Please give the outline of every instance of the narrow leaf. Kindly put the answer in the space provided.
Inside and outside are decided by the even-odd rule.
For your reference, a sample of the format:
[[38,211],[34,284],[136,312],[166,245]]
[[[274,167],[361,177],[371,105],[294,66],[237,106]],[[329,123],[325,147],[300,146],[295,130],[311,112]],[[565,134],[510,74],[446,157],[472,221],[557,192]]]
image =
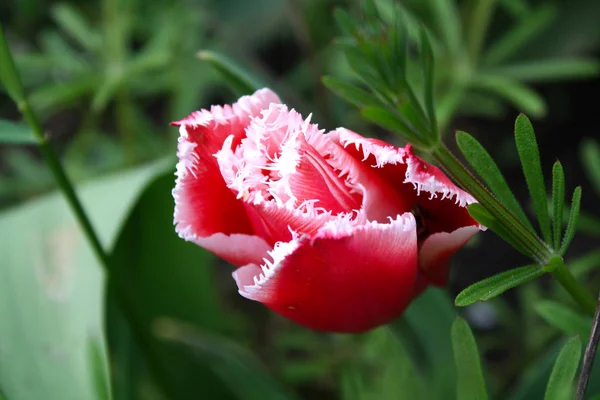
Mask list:
[[539,277],[545,273],[538,265],[533,264],[503,272],[478,282],[468,287],[459,293],[455,299],[455,305],[462,307],[467,306],[479,301],[486,301],[495,297],[503,293],[508,290],[528,282],[533,279]]
[[553,167],[552,199],[553,223],[553,241],[554,247],[557,251],[560,246],[561,232],[562,234],[563,215],[565,191],[565,180],[563,168],[560,162],[556,161]]
[[582,140],[580,155],[581,153],[582,163],[587,176],[596,192],[599,197],[600,195],[600,147],[596,141],[589,139]]
[[493,159],[484,147],[472,136],[465,132],[459,131],[456,134],[456,141],[459,148],[466,159],[476,172],[480,176],[497,199],[522,222],[528,227],[533,230],[531,224],[522,208],[518,202],[503,176],[499,168]]
[[525,115],[521,114],[516,120],[515,125],[515,138],[516,144],[524,174],[543,238],[548,243],[552,243],[552,236],[550,228],[550,221],[548,213],[546,191],[538,147],[533,128],[531,123]]
[[336,8],[333,14],[337,24],[344,33],[349,36],[354,36],[360,28],[356,20],[352,17],[344,10],[340,8]]
[[486,389],[477,346],[472,332],[466,321],[458,316],[452,326],[451,333],[453,350],[458,373],[457,380],[457,398],[463,400],[482,400],[487,399]]
[[15,103],[19,103],[25,99],[25,94],[17,71],[11,54],[7,39],[6,38],[2,27],[0,24],[0,81],[5,87],[7,92]]
[[33,132],[29,127],[23,124],[15,123],[11,121],[0,119],[0,143],[9,144],[36,144],[37,141]]
[[538,93],[514,79],[498,75],[488,75],[480,74],[473,79],[472,83],[473,87],[488,91],[497,95],[509,102],[518,109],[536,118],[545,116],[547,112],[547,107],[545,101]]
[[367,106],[361,110],[361,115],[366,119],[384,128],[407,138],[407,140],[416,145],[421,145],[422,143],[420,139],[414,134],[412,129],[398,116],[383,108],[375,106]]
[[93,30],[89,28],[89,22],[74,8],[70,5],[65,3],[61,3],[51,8],[51,13],[54,19],[60,27],[74,39],[84,48],[89,51],[93,51],[99,48],[101,44],[101,38],[99,34]]
[[511,229],[507,229],[479,203],[474,203],[468,206],[469,214],[480,223],[493,231],[517,250],[528,257],[536,260],[537,258],[531,250],[531,248],[522,243],[517,236],[515,236]]
[[455,2],[446,0],[429,0],[429,6],[435,20],[435,26],[439,27],[440,33],[439,37],[443,38],[451,54],[456,58],[460,57],[462,50],[461,26],[462,26],[458,8]]
[[208,62],[222,75],[224,79],[230,86],[233,91],[239,96],[251,94],[260,88],[265,86],[256,78],[244,71],[244,69],[225,56],[216,52],[204,50],[197,53],[197,57]]
[[579,79],[588,78],[597,75],[600,71],[600,65],[597,60],[585,59],[562,59],[554,60],[544,60],[525,62],[498,67],[489,71],[491,73],[508,77],[521,81],[532,82],[544,82],[568,79]]
[[564,255],[574,237],[577,226],[578,221],[582,190],[580,186],[575,188],[572,199],[570,212],[569,219],[564,237],[559,251],[560,255]]
[[360,88],[330,76],[326,76],[321,79],[324,85],[343,99],[359,107],[372,106],[380,104],[380,102],[372,95]]
[[500,0],[499,3],[513,18],[522,19],[527,17],[530,12],[530,7],[526,0]]
[[574,260],[570,260],[568,265],[571,272],[576,279],[583,279],[585,275],[595,268],[600,267],[600,249],[596,250],[593,250],[578,258]]
[[576,335],[568,340],[560,352],[557,359],[549,379],[548,385],[545,393],[544,400],[563,400],[571,398],[573,392],[572,383],[576,373],[581,355],[581,339]]
[[486,53],[484,60],[486,64],[491,65],[498,64],[514,55],[517,51],[530,41],[552,22],[556,14],[556,7],[552,6],[539,6],[536,10],[520,20],[515,26],[507,31],[501,38],[494,42]]
[[535,310],[539,315],[543,319],[550,325],[558,329],[562,332],[568,335],[578,335],[583,338],[586,338],[589,334],[591,327],[592,320],[588,317],[580,314],[559,302],[550,300],[540,300],[534,306]]
[[424,89],[425,109],[428,117],[432,135],[431,139],[439,142],[439,133],[435,111],[434,74],[434,58],[433,53],[427,32],[423,27],[421,30],[421,60],[424,76]]

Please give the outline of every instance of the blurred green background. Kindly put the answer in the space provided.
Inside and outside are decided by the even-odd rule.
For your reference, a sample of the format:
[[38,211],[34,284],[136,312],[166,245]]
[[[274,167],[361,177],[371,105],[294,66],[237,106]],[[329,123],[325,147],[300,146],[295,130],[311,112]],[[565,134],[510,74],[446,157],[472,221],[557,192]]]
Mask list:
[[[397,139],[364,121],[356,110],[327,90],[320,81],[323,74],[357,80],[334,42],[342,33],[333,20],[333,9],[338,6],[360,15],[359,0],[153,0],[94,0],[58,2],[47,0],[4,0],[0,5],[0,19],[31,101],[73,179],[111,257],[110,280],[106,280],[34,146],[0,144],[0,399],[106,399],[111,391],[114,399],[454,399],[457,375],[449,330],[457,314],[464,315],[476,334],[490,399],[542,399],[554,360],[567,335],[589,335],[590,319],[579,314],[564,291],[542,278],[491,301],[460,309],[453,307],[453,296],[470,284],[492,274],[525,264],[527,260],[490,232],[480,234],[455,257],[448,290],[430,289],[395,323],[361,335],[319,334],[298,326],[268,311],[264,306],[241,298],[230,275],[231,267],[175,235],[172,224],[175,153],[178,132],[168,124],[210,104],[230,103],[239,97],[228,78],[213,67],[226,59],[278,93],[286,103],[328,130],[341,126],[399,143]],[[533,119],[547,176],[556,157],[564,164],[569,187],[584,185],[583,210],[578,236],[567,261],[574,274],[596,292],[600,284],[600,206],[600,155],[598,121],[600,34],[600,2],[593,0],[547,1],[501,0],[403,0],[408,28],[424,23],[432,33],[436,58],[437,112],[451,146],[454,128],[474,134],[497,160],[520,201],[529,201],[512,139],[513,120],[521,110]],[[21,124],[18,109],[0,89],[0,133],[27,128]],[[394,0],[376,1],[384,18],[393,19]],[[597,365],[588,393],[600,393],[600,370]]]

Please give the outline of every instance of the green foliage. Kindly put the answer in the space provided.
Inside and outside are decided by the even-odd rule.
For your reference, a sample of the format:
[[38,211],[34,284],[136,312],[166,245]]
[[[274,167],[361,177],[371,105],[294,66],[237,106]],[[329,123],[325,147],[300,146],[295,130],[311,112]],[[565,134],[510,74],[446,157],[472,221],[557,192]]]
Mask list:
[[198,58],[211,64],[223,77],[228,86],[234,90],[236,96],[240,97],[244,95],[249,95],[258,89],[265,86],[261,81],[247,73],[245,68],[243,68],[236,64],[225,56],[216,52],[207,50],[204,50],[197,53]]
[[0,143],[13,144],[34,144],[38,142],[33,132],[28,126],[21,124],[14,123],[10,121],[0,119]]
[[570,211],[569,215],[569,219],[563,239],[559,252],[562,255],[564,255],[574,237],[576,229],[578,223],[579,213],[582,191],[581,187],[576,187],[574,191],[571,203]]
[[549,324],[568,335],[572,335],[576,334],[582,338],[586,338],[589,334],[591,326],[591,318],[580,314],[568,307],[558,302],[550,300],[544,300],[536,302],[535,306],[536,312]]
[[581,340],[576,336],[567,341],[559,354],[551,374],[545,394],[544,400],[564,400],[572,398],[573,392],[571,385],[576,373],[581,353]]
[[561,163],[558,160],[553,167],[552,195],[553,229],[553,241],[555,250],[558,250],[562,232],[563,216],[563,212],[565,192],[565,181],[563,168]]
[[455,300],[455,304],[462,307],[470,305],[478,301],[487,301],[503,293],[507,290],[514,288],[540,276],[545,272],[537,265],[528,265],[523,267],[512,269],[498,274],[478,282],[468,287],[458,294]]
[[520,115],[515,122],[515,140],[521,163],[529,191],[544,240],[548,243],[552,243],[552,236],[550,226],[550,222],[547,210],[547,197],[541,165],[539,151],[533,128],[529,120],[524,115]]
[[457,380],[457,398],[468,400],[474,399],[479,400],[483,400],[488,399],[478,351],[474,336],[467,322],[461,318],[457,318],[452,326],[452,344],[458,373]]
[[[104,279],[100,268],[63,198],[56,193],[19,208],[4,212],[0,221],[2,259],[0,301],[1,334],[0,349],[0,386],[6,397],[17,400],[36,398],[59,399],[107,399],[108,384],[106,350],[103,328],[102,304]],[[123,214],[127,211],[144,182],[156,171],[156,166],[150,166],[104,179],[81,188],[80,195],[104,243],[109,244],[118,228]]]

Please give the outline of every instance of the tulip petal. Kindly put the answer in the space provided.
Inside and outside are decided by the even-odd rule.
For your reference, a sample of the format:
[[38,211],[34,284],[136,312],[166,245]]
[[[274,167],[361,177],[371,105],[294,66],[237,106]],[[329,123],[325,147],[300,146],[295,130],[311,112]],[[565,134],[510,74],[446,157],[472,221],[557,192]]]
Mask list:
[[476,226],[465,226],[450,233],[444,232],[435,233],[428,236],[424,241],[419,250],[419,270],[427,279],[429,283],[442,287],[446,284],[449,270],[450,258],[474,236],[480,229]]
[[261,238],[253,235],[237,234],[226,235],[222,233],[217,233],[207,237],[194,237],[188,238],[188,240],[213,253],[230,263],[236,266],[240,266],[252,263],[261,263],[263,259],[269,253],[267,252],[273,248]]
[[427,230],[429,234],[440,232],[452,232],[463,226],[479,226],[477,222],[469,215],[466,206],[476,201],[472,196],[458,187],[437,167],[426,162],[415,155],[410,144],[402,148],[397,147],[377,139],[368,139],[344,128],[339,128],[332,133],[332,138],[342,146],[356,159],[369,166],[383,179],[398,190],[405,201],[419,207],[423,212]]
[[275,311],[305,326],[316,330],[338,332],[361,332],[388,322],[400,315],[411,300],[413,294],[417,268],[417,242],[415,218],[407,212],[386,224],[371,222],[360,225],[342,217],[328,223],[313,237],[294,237],[291,241],[278,243],[270,254],[272,258],[260,267],[254,264],[242,267],[233,273],[241,295],[250,299],[262,302]]
[[213,106],[210,111],[206,110],[196,111],[186,118],[172,124],[180,127],[176,186],[173,191],[175,202],[174,222],[179,235],[186,240],[195,240],[200,237],[207,237],[217,233],[229,234],[240,233],[251,235],[253,232],[241,201],[236,200],[235,196],[227,187],[220,173],[217,162],[213,154],[219,150],[228,136],[232,136],[234,141],[239,142],[243,136],[245,128],[251,119],[257,115],[272,102],[279,102],[277,96],[268,89],[261,89],[251,96],[245,96],[232,106]]

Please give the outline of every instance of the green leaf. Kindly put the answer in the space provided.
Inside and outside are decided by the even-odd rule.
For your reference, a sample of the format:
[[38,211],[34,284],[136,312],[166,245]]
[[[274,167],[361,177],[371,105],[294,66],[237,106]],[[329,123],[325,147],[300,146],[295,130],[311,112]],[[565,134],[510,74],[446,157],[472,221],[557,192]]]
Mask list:
[[[159,338],[185,346],[186,350],[203,362],[207,361],[211,368],[216,374],[235,394],[236,399],[245,400],[257,400],[262,399],[285,400],[293,398],[284,391],[275,379],[271,378],[255,356],[244,347],[223,337],[202,331],[196,327],[173,320],[163,318],[156,323],[156,333]],[[191,396],[191,392],[181,392],[188,398],[203,398],[207,395],[206,386],[199,386],[197,390],[198,396]],[[212,395],[207,398],[218,398]]]
[[417,146],[423,146],[422,141],[418,138],[413,129],[406,124],[399,116],[381,107],[375,106],[368,106],[361,109],[361,114],[365,119],[374,123],[394,133],[400,134],[402,136],[406,137],[408,141]]
[[360,30],[360,26],[356,20],[346,11],[340,8],[336,8],[333,14],[337,24],[344,33],[349,36],[355,36],[358,31]]
[[381,327],[360,336],[361,341],[355,345],[359,353],[344,365],[341,381],[342,385],[343,399],[355,399],[359,400],[378,399],[399,399],[404,398],[425,400],[432,397],[425,395],[427,388],[420,376],[417,366],[407,350],[410,346],[402,336],[395,334],[390,327]]
[[11,54],[10,49],[3,30],[2,25],[0,25],[0,81],[4,86],[9,95],[15,103],[21,103],[25,98],[25,94],[17,71]]
[[533,230],[530,221],[529,221],[503,176],[499,168],[493,159],[483,146],[472,136],[465,132],[459,131],[456,134],[456,141],[459,148],[471,166],[475,169],[476,173],[480,176],[497,199],[525,225],[529,228]]
[[530,12],[530,7],[526,0],[500,0],[499,3],[513,18],[522,19],[526,18]]
[[197,57],[210,63],[223,77],[226,82],[237,96],[249,95],[261,88],[267,86],[257,78],[251,75],[242,67],[237,64],[232,60],[221,54],[210,50],[204,50],[197,53]]
[[496,67],[489,70],[489,73],[507,77],[521,81],[532,82],[544,82],[571,79],[582,79],[592,77],[596,75],[600,72],[600,65],[597,60],[585,59],[552,59],[548,60],[544,60],[524,62]]
[[545,273],[538,265],[534,264],[512,269],[498,274],[478,282],[461,291],[457,296],[455,300],[456,305],[462,307],[467,306],[479,301],[486,301],[495,297],[503,293],[508,290],[528,282],[533,279],[540,277]]
[[547,197],[538,146],[532,125],[528,118],[522,114],[517,117],[515,124],[515,140],[521,163],[534,208],[543,237],[546,243],[552,243],[552,237],[547,205]]
[[568,335],[574,335],[576,334],[583,338],[587,338],[590,332],[592,320],[587,316],[582,315],[561,303],[550,300],[542,300],[537,302],[534,307],[536,311],[548,324],[558,329]]
[[591,139],[584,139],[581,144],[580,147],[581,162],[586,174],[598,196],[600,196],[600,147],[597,142]]
[[544,399],[545,400],[566,400],[572,398],[573,394],[573,390],[572,383],[576,373],[581,355],[581,340],[576,336],[568,340],[560,352],[550,376]]
[[552,199],[553,225],[553,245],[557,251],[560,247],[560,243],[562,231],[565,190],[565,180],[563,168],[560,162],[556,161],[553,167]]
[[457,317],[451,328],[452,344],[458,374],[457,379],[457,398],[463,400],[482,400],[487,399],[487,395],[478,349],[472,332],[468,324],[464,319]]
[[482,89],[501,97],[525,113],[537,118],[545,116],[547,112],[547,107],[545,101],[537,92],[515,80],[507,77],[496,75],[485,75],[481,74],[474,77],[471,83],[474,88]]
[[322,77],[323,84],[329,89],[345,100],[353,104],[358,107],[373,106],[380,103],[375,97],[363,90],[353,85],[329,76]]
[[570,260],[568,264],[568,268],[576,279],[583,279],[585,275],[595,268],[600,267],[600,250],[593,250],[574,260]]
[[536,259],[536,255],[532,252],[531,248],[522,243],[518,237],[514,234],[512,230],[506,228],[479,203],[474,203],[468,206],[469,214],[478,222],[490,229],[507,242],[514,248],[529,258]]
[[[104,394],[109,379],[106,368],[107,362],[103,328],[103,311],[104,279],[101,268],[62,195],[54,193],[0,214],[0,321],[0,385],[6,397],[12,400],[31,399],[107,399]],[[78,193],[103,244],[110,245],[123,216],[141,187],[163,164],[155,164],[130,171],[122,171],[115,175],[95,181],[78,188]]]
[[563,240],[559,251],[560,255],[564,255],[568,248],[575,235],[576,228],[578,223],[580,204],[581,200],[582,190],[580,186],[575,188],[572,199],[570,210],[569,219]]
[[[427,384],[429,390],[427,399],[443,399],[450,393],[454,393],[456,389],[456,367],[449,335],[456,313],[446,291],[436,288],[430,288],[412,302],[403,315],[403,319],[417,341],[410,349],[415,350],[421,350],[422,356],[418,358],[424,365],[425,376],[424,380]],[[422,318],[425,314],[429,318]]]
[[92,52],[100,48],[101,44],[102,44],[100,35],[88,26],[91,24],[74,8],[69,4],[65,3],[61,3],[51,8],[51,13],[53,18],[59,26],[85,49]]
[[[171,193],[174,183],[173,172],[169,171],[153,180],[147,187],[123,225],[111,254],[111,278],[107,289],[114,293],[117,288],[126,288],[124,301],[137,323],[136,329],[130,332],[157,384],[165,391],[169,398],[184,399],[209,398],[228,399],[232,397],[232,387],[228,387],[219,372],[212,368],[210,360],[202,360],[185,347],[166,342],[156,337],[154,332],[157,322],[163,317],[184,322],[195,329],[200,329],[208,335],[217,335],[235,328],[243,328],[235,313],[225,311],[219,304],[213,265],[214,257],[203,249],[178,237],[173,226],[173,199]],[[109,312],[108,319],[109,341],[117,371],[127,370],[123,365],[135,364],[135,352],[129,357],[134,357],[134,362],[117,350],[122,346],[118,333],[128,329],[123,327],[117,315]],[[222,351],[211,341],[208,345],[216,352]],[[118,377],[119,382],[128,382],[128,376]],[[137,377],[137,368],[131,373]],[[168,280],[165,274],[168,265]],[[132,379],[135,383],[141,379]],[[127,391],[126,387],[120,390]]]
[[33,132],[27,125],[20,123],[16,123],[11,121],[0,119],[0,143],[11,144],[36,144],[37,142],[36,138]]
[[425,108],[429,122],[432,135],[431,139],[435,142],[440,141],[440,135],[437,122],[435,105],[434,80],[434,57],[428,35],[424,27],[421,30],[421,61],[424,77],[424,90]]
[[462,48],[463,41],[461,31],[461,21],[458,8],[455,2],[444,0],[429,0],[428,4],[435,20],[435,26],[439,28],[440,31],[438,36],[442,38],[445,42],[447,47],[455,60],[462,56],[464,52]]
[[514,27],[510,29],[501,37],[492,44],[485,54],[484,59],[485,64],[492,65],[498,64],[503,61],[509,58],[543,31],[554,19],[557,13],[557,8],[553,5],[543,5],[536,8],[536,10],[530,13],[519,21]]

